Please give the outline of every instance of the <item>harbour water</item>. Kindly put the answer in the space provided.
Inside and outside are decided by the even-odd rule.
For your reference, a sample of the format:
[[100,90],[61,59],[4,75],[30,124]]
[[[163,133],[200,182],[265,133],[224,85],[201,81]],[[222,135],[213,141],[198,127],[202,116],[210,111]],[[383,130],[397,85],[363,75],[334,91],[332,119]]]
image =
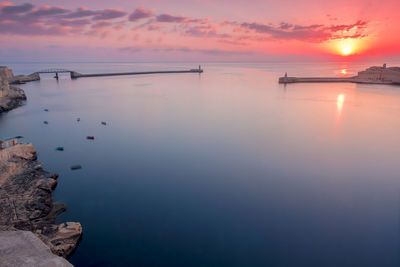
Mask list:
[[[59,221],[80,221],[83,227],[83,239],[69,261],[77,266],[311,266],[400,266],[400,122],[400,87],[384,85],[369,85],[346,83],[324,84],[278,84],[278,78],[286,72],[294,76],[337,76],[354,75],[356,71],[365,69],[369,64],[333,63],[273,63],[203,63],[204,74],[177,74],[70,79],[66,76],[56,80],[49,76],[43,76],[41,81],[21,85],[29,98],[24,106],[0,116],[0,136],[22,135],[37,148],[39,158],[46,170],[60,174],[58,186],[53,195],[56,201],[66,203],[68,210],[59,217]],[[196,68],[198,64],[126,63],[71,63],[65,64],[43,63],[6,64],[17,74],[27,74],[50,67],[61,67],[84,73],[92,73]],[[71,171],[70,166],[80,164],[83,169]],[[65,151],[56,151],[57,146],[63,146]],[[85,136],[95,136],[95,140],[87,140]]]

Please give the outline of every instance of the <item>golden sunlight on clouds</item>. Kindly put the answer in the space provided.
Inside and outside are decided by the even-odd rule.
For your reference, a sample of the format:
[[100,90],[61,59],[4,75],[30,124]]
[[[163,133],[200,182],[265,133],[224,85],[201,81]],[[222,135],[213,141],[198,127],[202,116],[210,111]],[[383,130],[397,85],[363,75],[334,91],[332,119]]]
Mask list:
[[344,39],[339,42],[337,49],[338,49],[340,54],[344,56],[347,56],[353,54],[357,52],[356,49],[356,43],[354,39]]
[[365,44],[366,40],[350,38],[346,38],[348,39],[343,39],[336,42],[335,42],[334,46],[334,50],[336,54],[339,54],[343,56],[348,56],[358,54],[362,54],[364,49],[363,48],[363,44]]

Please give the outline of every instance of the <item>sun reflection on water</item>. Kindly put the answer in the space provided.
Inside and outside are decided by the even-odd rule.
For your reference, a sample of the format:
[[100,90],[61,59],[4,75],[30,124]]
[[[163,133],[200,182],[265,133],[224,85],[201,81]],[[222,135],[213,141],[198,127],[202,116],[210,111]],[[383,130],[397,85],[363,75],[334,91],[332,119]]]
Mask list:
[[339,94],[337,97],[336,103],[337,109],[336,121],[335,126],[335,131],[334,136],[339,137],[340,137],[340,128],[342,113],[342,111],[345,99],[345,95],[343,94]]
[[345,95],[343,94],[339,94],[337,97],[337,102],[336,100],[338,114],[340,117],[341,111],[342,113],[343,106],[345,99]]

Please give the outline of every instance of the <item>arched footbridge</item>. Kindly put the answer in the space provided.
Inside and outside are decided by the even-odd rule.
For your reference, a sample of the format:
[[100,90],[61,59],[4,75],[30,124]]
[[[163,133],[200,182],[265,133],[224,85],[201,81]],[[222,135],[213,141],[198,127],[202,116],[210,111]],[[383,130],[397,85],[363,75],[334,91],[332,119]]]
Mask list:
[[53,73],[55,74],[55,78],[57,79],[59,78],[58,74],[61,73],[70,73],[71,78],[76,78],[81,76],[81,74],[77,72],[71,70],[59,68],[49,68],[51,69],[46,69],[35,72],[34,74],[46,74]]

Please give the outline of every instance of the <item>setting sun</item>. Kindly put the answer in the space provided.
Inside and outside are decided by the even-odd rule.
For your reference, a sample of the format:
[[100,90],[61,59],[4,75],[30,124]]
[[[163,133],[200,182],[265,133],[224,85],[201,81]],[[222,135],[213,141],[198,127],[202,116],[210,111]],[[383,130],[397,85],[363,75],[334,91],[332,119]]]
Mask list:
[[363,52],[365,44],[360,41],[362,40],[358,39],[354,39],[348,38],[346,39],[338,40],[335,42],[333,47],[334,53],[343,56],[347,56],[359,54]]
[[342,53],[343,55],[347,55],[351,54],[352,50],[353,49],[349,46],[344,47],[342,49]]

